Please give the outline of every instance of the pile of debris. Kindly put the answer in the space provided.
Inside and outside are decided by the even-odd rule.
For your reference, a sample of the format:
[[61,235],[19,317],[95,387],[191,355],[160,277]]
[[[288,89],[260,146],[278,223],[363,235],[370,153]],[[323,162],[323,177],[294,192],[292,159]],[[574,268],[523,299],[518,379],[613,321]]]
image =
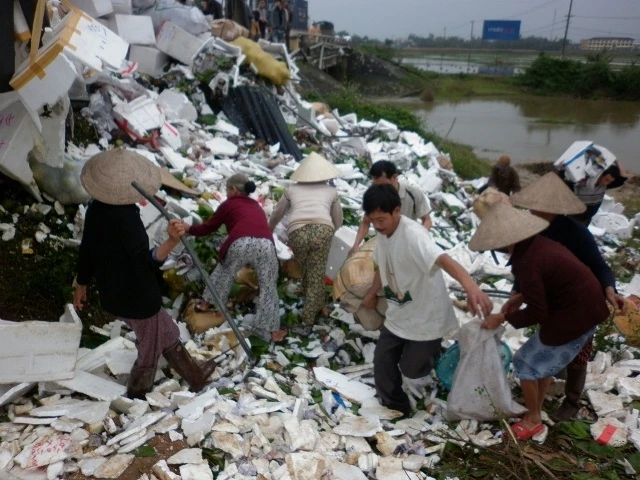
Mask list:
[[[82,323],[68,305],[59,325],[48,323],[38,330],[39,322],[0,322],[0,406],[5,405],[5,421],[0,424],[0,478],[56,479],[77,472],[98,478],[119,478],[154,435],[167,435],[171,441],[185,441],[191,447],[155,464],[145,479],[250,479],[429,479],[449,441],[472,449],[503,443],[502,425],[465,420],[453,427],[445,421],[445,390],[435,377],[404,384],[417,411],[410,419],[378,404],[373,386],[373,356],[379,332],[367,330],[338,304],[305,340],[292,334],[279,346],[248,338],[260,361],[253,367],[227,324],[193,330],[180,320],[181,336],[192,356],[202,360],[216,358],[219,364],[208,390],[196,395],[188,391],[165,365],[159,365],[155,388],[142,400],[125,399],[125,381],[136,357],[135,337],[120,320],[93,330],[109,339],[94,350],[78,348]],[[14,136],[29,134],[32,142],[20,143],[24,156],[3,157],[2,170],[25,184],[39,201],[14,213],[0,207],[2,240],[12,240],[24,213],[35,210],[48,217],[64,215],[64,205],[88,200],[77,178],[83,163],[94,153],[117,146],[134,150],[164,169],[163,189],[157,194],[169,211],[191,222],[202,222],[225,200],[224,180],[238,171],[249,175],[258,185],[256,195],[268,215],[303,154],[319,148],[343,172],[335,182],[346,214],[346,225],[336,233],[327,267],[327,278],[333,278],[345,260],[360,216],[360,201],[367,186],[368,163],[388,159],[403,169],[406,182],[419,186],[433,206],[434,239],[496,296],[496,308],[503,302],[512,280],[506,257],[470,252],[466,245],[479,220],[470,209],[474,192],[486,179],[464,182],[454,174],[449,156],[413,132],[401,131],[389,121],[372,122],[308,103],[293,88],[297,70],[283,45],[260,44],[260,51],[200,33],[192,34],[169,20],[148,35],[127,25],[131,20],[116,14],[113,32],[85,15],[80,18],[104,34],[116,57],[102,58],[78,80],[75,66],[71,101],[85,100],[84,116],[99,133],[98,142],[81,146],[50,141],[63,131],[70,103],[66,90],[55,98],[22,94],[8,103],[21,122]],[[631,442],[640,451],[639,411],[629,403],[640,398],[640,351],[612,332],[616,345],[590,362],[586,389],[590,406],[580,414],[598,420],[590,427],[593,438],[617,447]],[[80,205],[74,222],[54,233],[43,221],[34,240],[76,247],[81,239],[84,207]],[[163,268],[176,283],[192,283],[199,279],[187,255],[177,248]],[[280,293],[282,321],[295,323],[300,305],[296,278],[283,277]],[[140,204],[142,217],[152,243],[162,242],[166,221],[151,204]],[[634,226],[629,229],[593,229],[606,254],[614,252]],[[189,296],[178,287],[164,305],[179,319]],[[276,231],[277,255],[283,263],[291,259],[283,227]],[[513,352],[526,340],[525,333],[508,327],[504,339]],[[237,307],[231,313],[248,334],[255,318]],[[618,289],[625,294],[640,296],[640,276]],[[452,295],[461,324],[472,320],[460,299]],[[127,41],[145,48],[130,48],[129,57],[141,51],[137,62],[123,62]],[[608,201],[601,210],[620,215],[621,205]],[[49,33],[54,37],[70,21],[65,16]],[[161,68],[169,59],[162,52],[185,64]],[[460,291],[460,285],[446,277],[452,292]],[[217,239],[207,239],[205,245],[213,251]],[[220,462],[211,462],[211,452],[217,452]],[[112,2],[86,1],[94,6]],[[547,431],[536,440],[544,443]]]

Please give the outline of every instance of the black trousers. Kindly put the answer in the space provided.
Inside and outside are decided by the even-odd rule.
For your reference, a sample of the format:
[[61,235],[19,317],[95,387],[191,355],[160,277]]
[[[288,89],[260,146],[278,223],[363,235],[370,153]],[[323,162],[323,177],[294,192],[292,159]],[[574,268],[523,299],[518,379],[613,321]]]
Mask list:
[[382,405],[406,413],[410,413],[411,409],[408,396],[402,389],[402,375],[412,379],[424,377],[428,375],[434,367],[440,352],[442,338],[428,341],[413,341],[404,339],[395,335],[383,327],[374,353],[374,378],[378,396]]

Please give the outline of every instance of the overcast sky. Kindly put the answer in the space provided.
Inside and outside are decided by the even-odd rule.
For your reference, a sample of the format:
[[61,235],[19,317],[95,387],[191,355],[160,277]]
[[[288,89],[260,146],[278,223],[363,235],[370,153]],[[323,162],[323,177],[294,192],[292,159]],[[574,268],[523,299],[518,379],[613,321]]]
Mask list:
[[[383,39],[387,38],[406,37],[412,33],[421,36],[428,36],[430,32],[437,36],[443,36],[445,27],[447,36],[454,35],[469,38],[472,19],[474,22],[474,37],[482,35],[482,20],[521,20],[521,36],[562,37],[570,0],[352,0],[309,0],[309,18],[313,21],[326,20],[334,23],[336,31],[345,30],[352,34]],[[631,37],[640,42],[640,0],[574,0],[568,38],[575,41],[596,36],[616,36]]]

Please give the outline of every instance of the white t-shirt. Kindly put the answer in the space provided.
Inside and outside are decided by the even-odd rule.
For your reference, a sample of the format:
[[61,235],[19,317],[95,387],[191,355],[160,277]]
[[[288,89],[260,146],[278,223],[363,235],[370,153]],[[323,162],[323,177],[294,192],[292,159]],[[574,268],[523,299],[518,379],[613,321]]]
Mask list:
[[399,181],[399,187],[398,191],[401,201],[401,214],[406,216],[414,220],[421,220],[423,216],[430,214],[431,209],[429,201],[423,192],[418,187],[407,184],[403,181]]
[[399,224],[392,236],[378,235],[374,259],[378,266],[388,305],[386,314],[385,327],[396,336],[409,340],[424,341],[438,339],[451,333],[459,327],[441,270],[435,263],[438,257],[445,252],[434,241],[429,232],[419,224],[402,215]]

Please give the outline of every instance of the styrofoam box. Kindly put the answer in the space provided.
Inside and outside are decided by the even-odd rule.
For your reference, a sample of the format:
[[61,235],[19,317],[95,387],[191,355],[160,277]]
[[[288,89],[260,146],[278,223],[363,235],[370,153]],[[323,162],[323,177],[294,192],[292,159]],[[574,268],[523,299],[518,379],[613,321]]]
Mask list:
[[117,14],[129,14],[129,15],[133,13],[133,9],[132,0],[111,0],[113,12]]
[[153,46],[155,46],[156,42],[155,34],[151,17],[138,15],[115,14],[110,21],[111,29],[127,42],[131,44]]
[[61,380],[73,378],[82,330],[82,324],[72,305],[68,304],[58,323],[34,320],[30,321],[16,322],[0,320],[0,383],[14,383]]
[[554,164],[557,166],[563,165],[565,169],[565,173],[568,179],[575,182],[582,180],[585,176],[585,164],[584,153],[588,148],[594,146],[592,141],[575,141],[558,159]]
[[107,15],[113,13],[113,6],[110,0],[70,0],[72,4],[79,8],[92,17],[99,17]]
[[325,273],[330,279],[334,279],[340,269],[348,256],[348,252],[354,243],[357,235],[357,231],[345,226],[341,226],[335,233],[331,245]]
[[164,66],[169,62],[169,56],[154,47],[150,47],[139,45],[131,45],[129,53],[129,60],[138,63],[137,72],[147,74],[153,76],[158,76],[162,75]]
[[175,59],[187,65],[191,65],[194,57],[207,41],[202,40],[187,32],[171,22],[166,21],[161,27],[156,38],[156,42],[158,49]]

